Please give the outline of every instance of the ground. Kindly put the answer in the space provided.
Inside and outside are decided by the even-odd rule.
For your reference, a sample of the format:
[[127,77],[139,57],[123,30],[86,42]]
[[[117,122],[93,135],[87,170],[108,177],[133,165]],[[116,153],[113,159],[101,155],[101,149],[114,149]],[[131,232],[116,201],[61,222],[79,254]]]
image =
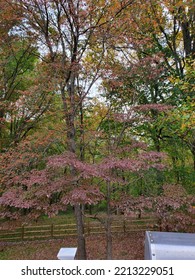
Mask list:
[[[57,253],[61,247],[76,247],[76,238],[72,237],[67,237],[64,239],[58,240],[36,241],[8,243],[0,243],[0,260],[10,260],[53,260],[57,259]],[[113,259],[134,260],[144,260],[144,232],[131,232],[124,234],[118,234],[113,235]],[[97,260],[106,259],[106,244],[104,235],[92,235],[86,237],[87,258],[91,260]]]

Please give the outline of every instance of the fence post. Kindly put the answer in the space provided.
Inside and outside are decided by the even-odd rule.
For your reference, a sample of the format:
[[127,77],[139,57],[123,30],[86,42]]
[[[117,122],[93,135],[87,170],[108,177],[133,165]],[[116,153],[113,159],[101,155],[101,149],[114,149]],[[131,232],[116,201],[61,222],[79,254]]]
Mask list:
[[24,239],[24,233],[25,231],[24,224],[21,229],[21,236],[22,242]]
[[90,223],[88,219],[87,226],[87,231],[90,236]]
[[123,230],[125,234],[126,232],[126,224],[124,219],[123,224]]
[[54,224],[52,222],[51,227],[51,236],[53,239],[54,229]]

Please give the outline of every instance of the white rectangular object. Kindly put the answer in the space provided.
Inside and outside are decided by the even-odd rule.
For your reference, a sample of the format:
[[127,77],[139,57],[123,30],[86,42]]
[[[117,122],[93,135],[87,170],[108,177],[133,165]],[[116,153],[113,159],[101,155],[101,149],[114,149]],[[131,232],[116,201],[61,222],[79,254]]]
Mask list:
[[57,258],[60,260],[74,260],[76,255],[77,248],[61,248],[58,253]]
[[164,232],[146,231],[145,240],[145,260],[195,260],[195,234],[193,233],[184,233],[168,232]]

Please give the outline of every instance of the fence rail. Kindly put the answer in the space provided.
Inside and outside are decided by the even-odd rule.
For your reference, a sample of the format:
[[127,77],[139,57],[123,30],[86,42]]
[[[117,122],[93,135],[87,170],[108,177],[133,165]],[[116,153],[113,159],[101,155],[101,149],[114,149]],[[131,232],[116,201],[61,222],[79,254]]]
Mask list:
[[[63,238],[67,236],[76,236],[77,234],[76,228],[76,224],[51,224],[49,225],[24,226],[13,229],[8,230],[0,230],[0,241],[20,241],[35,240],[53,238]],[[123,233],[135,231],[141,231],[150,230],[154,229],[156,222],[155,218],[148,218],[144,219],[129,219],[113,220],[111,228],[113,233]],[[86,221],[84,225],[85,227],[85,235],[98,234],[104,234],[105,230],[104,225],[98,221]]]

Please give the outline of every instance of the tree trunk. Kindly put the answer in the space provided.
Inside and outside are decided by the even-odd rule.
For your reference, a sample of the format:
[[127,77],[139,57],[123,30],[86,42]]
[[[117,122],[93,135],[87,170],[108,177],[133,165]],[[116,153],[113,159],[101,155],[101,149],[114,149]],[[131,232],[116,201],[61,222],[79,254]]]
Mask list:
[[106,251],[107,255],[107,260],[112,260],[112,239],[111,224],[111,217],[109,216],[107,216],[106,227],[106,237],[107,251],[106,249],[107,253]]
[[[191,151],[193,158],[193,168],[195,172],[195,141],[193,140],[192,139],[191,147]],[[193,138],[195,139],[195,131],[193,134]]]
[[[86,253],[85,242],[84,229],[82,213],[82,210],[79,204],[77,205],[78,204],[74,205],[75,209],[75,214],[77,229],[78,245],[77,258],[81,260],[87,259],[86,258]],[[75,133],[74,122],[74,118],[73,116],[69,116],[68,121],[67,142],[68,150],[73,153],[76,153],[76,148]],[[74,168],[72,168],[71,171],[71,173],[73,177],[76,176],[76,173]]]
[[177,167],[177,156],[172,156],[171,159],[172,157],[173,169],[175,174],[175,178],[178,185],[180,181],[180,174]]
[[4,116],[4,112],[2,108],[0,111],[0,153],[3,149],[4,144],[3,141],[3,120],[2,123],[1,125],[1,120],[2,120]]
[[193,163],[193,169],[195,173],[195,151],[192,151]]
[[[68,106],[67,98],[64,91],[62,91],[62,99],[64,108],[64,112],[66,121],[67,131],[67,150],[72,153],[76,154],[76,141],[75,120],[75,113],[76,115],[75,108],[74,98],[75,94],[74,82],[75,80],[74,75],[72,75],[70,79],[70,83],[68,89],[69,101],[70,105]],[[77,205],[78,204],[74,205],[75,212],[75,216],[77,228],[78,245],[77,252],[77,258],[80,259],[86,259],[86,253],[85,242],[84,229],[82,213],[82,210],[79,204]],[[71,174],[74,178],[76,176],[76,172],[73,166],[71,169]],[[77,187],[76,184],[75,187]]]
[[110,182],[108,182],[107,187],[107,212],[106,229],[106,236],[107,252],[107,258],[108,260],[112,260],[112,238],[111,225],[112,221],[111,212],[110,202],[111,190]]
[[78,247],[77,254],[77,259],[80,260],[86,260],[86,249],[85,242],[84,227],[82,213],[81,208],[79,204],[78,204],[74,206],[75,210],[76,223],[77,227],[77,243]]

